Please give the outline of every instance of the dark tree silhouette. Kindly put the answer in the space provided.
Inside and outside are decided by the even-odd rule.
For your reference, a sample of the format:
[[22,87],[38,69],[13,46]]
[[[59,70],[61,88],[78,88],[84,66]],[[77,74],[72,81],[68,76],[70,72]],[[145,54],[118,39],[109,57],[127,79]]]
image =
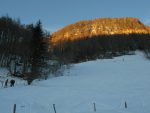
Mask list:
[[31,42],[31,52],[32,50],[31,59],[31,72],[30,76],[28,76],[27,80],[29,81],[29,85],[34,79],[41,77],[42,75],[43,67],[46,66],[46,62],[47,58],[46,60],[48,49],[48,43],[43,39],[45,39],[44,34],[42,27],[42,25],[40,21],[38,21],[35,26],[34,26],[32,30],[33,34],[33,36]]

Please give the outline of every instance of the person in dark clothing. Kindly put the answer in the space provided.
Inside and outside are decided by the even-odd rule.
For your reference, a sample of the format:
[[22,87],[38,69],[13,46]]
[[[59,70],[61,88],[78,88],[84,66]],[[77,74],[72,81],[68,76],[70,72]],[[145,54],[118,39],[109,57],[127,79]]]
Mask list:
[[10,87],[13,87],[15,83],[15,80],[12,79],[10,82]]
[[6,88],[8,84],[8,78],[5,82],[5,86],[4,87]]

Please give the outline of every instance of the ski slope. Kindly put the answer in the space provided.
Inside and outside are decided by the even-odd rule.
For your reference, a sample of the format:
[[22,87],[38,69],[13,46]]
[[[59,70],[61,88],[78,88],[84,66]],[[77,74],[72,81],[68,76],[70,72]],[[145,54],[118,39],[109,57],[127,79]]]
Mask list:
[[[66,70],[63,76],[41,81],[36,81],[30,86],[17,84],[15,87],[11,88],[12,87],[4,88],[0,88],[0,113],[13,113],[13,105],[17,104],[16,113],[54,113],[53,104],[55,104],[57,113],[94,113],[94,109],[93,104],[94,102],[96,105],[96,112],[99,113],[150,113],[150,60],[145,59],[144,55],[140,52],[136,52],[136,55],[125,56],[117,57],[113,59],[109,59],[101,60],[90,61],[83,63],[75,64],[70,70]],[[127,108],[125,108],[125,100],[127,104]]]

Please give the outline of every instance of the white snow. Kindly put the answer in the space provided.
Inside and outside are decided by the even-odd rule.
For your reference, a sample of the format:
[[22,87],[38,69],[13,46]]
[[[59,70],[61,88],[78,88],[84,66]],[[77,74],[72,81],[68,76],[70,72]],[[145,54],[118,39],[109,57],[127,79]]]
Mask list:
[[[19,85],[14,86],[16,87],[0,88],[0,113],[13,113],[13,105],[17,104],[16,113],[54,113],[53,104],[55,104],[57,113],[94,113],[93,103],[97,104],[96,105],[96,112],[99,113],[150,113],[150,61],[144,58],[143,54],[137,51],[137,55],[132,55],[128,56],[128,55],[111,59],[99,60],[76,64],[69,70],[65,70],[65,76],[53,78],[47,80],[39,81],[34,82],[31,86]],[[127,109],[125,109],[125,100],[127,103]]]

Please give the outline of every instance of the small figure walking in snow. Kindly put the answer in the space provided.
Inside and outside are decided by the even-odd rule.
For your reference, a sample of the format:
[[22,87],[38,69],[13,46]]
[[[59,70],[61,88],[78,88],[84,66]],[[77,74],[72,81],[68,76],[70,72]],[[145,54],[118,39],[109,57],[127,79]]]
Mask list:
[[6,88],[8,84],[8,78],[5,82],[5,84],[4,88]]
[[14,87],[15,82],[16,81],[12,79],[10,82],[10,87]]

